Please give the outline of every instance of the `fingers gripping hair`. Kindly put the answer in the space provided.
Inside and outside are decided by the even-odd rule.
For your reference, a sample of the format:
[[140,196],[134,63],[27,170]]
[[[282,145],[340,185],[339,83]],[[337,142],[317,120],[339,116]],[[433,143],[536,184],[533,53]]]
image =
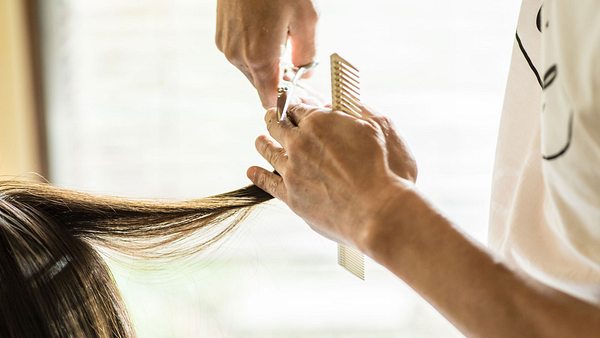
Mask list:
[[258,167],[251,167],[248,172],[248,177],[260,188],[276,198],[285,202],[287,201],[287,194],[284,181],[282,177],[276,172],[270,172],[262,168]]

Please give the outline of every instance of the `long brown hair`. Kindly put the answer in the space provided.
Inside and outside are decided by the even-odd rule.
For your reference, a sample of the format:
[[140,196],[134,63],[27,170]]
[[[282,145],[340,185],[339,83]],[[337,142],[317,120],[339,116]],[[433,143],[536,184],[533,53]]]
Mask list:
[[255,186],[250,186],[223,194],[200,199],[181,202],[146,201],[96,196],[59,188],[47,184],[18,181],[0,181],[0,337],[134,337],[135,333],[130,323],[125,307],[109,269],[97,249],[105,249],[133,258],[164,260],[187,257],[201,251],[231,232],[248,214],[253,206],[271,199],[270,195]]

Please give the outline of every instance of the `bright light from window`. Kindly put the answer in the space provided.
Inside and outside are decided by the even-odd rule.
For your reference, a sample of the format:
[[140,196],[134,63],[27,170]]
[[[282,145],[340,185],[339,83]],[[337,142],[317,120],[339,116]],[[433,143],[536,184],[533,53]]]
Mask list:
[[[246,185],[245,169],[252,164],[265,164],[254,151],[254,138],[264,130],[258,96],[243,76],[214,47],[215,0],[126,0],[96,1],[62,0],[42,3],[44,12],[45,49],[53,181],[60,185],[97,193],[152,198],[192,198],[223,192]],[[485,241],[491,172],[496,134],[519,1],[464,0],[450,1],[322,0],[319,57],[323,64],[311,83],[328,96],[328,54],[338,52],[361,68],[364,102],[391,116],[412,147],[420,164],[420,188],[447,214],[478,240]],[[115,267],[115,274],[141,337],[447,337],[461,335],[403,283],[373,262],[367,262],[367,281],[359,281],[336,265],[336,245],[319,237],[280,203],[265,205],[224,244],[199,258],[197,265],[160,273],[138,272]]]

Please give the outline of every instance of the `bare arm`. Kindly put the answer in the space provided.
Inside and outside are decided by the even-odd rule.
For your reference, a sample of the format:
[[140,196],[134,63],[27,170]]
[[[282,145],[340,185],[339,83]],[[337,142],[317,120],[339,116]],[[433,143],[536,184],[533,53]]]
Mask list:
[[305,106],[294,106],[290,113],[299,126],[293,126],[290,122],[277,123],[273,110],[266,114],[267,129],[278,144],[265,137],[257,138],[257,149],[274,167],[280,176],[258,167],[248,169],[248,176],[257,185],[286,203],[316,231],[336,241],[356,246],[404,280],[433,305],[466,335],[481,337],[597,337],[600,333],[600,308],[541,284],[526,276],[518,275],[494,259],[492,255],[462,233],[436,210],[413,186],[417,173],[415,163],[406,146],[386,118],[374,114],[369,109],[363,108],[364,118],[358,119],[342,113],[325,111]]
[[498,261],[486,250],[463,234],[437,211],[415,190],[399,188],[394,198],[370,225],[371,229],[361,245],[363,250],[410,285],[425,298],[466,335],[476,337],[598,337],[600,333],[600,308],[548,287],[526,276],[517,274]]

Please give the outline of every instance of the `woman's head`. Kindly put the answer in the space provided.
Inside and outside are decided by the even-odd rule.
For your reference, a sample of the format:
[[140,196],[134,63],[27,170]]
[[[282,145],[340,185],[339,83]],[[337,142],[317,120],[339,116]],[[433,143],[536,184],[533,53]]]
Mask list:
[[67,336],[98,337],[130,337],[134,336],[125,308],[109,269],[96,248],[105,248],[134,258],[151,259],[173,259],[188,256],[200,251],[229,233],[247,214],[252,206],[272,198],[254,185],[221,195],[186,202],[166,203],[128,200],[94,196],[56,188],[48,185],[13,181],[0,181],[0,337],[63,337]]

